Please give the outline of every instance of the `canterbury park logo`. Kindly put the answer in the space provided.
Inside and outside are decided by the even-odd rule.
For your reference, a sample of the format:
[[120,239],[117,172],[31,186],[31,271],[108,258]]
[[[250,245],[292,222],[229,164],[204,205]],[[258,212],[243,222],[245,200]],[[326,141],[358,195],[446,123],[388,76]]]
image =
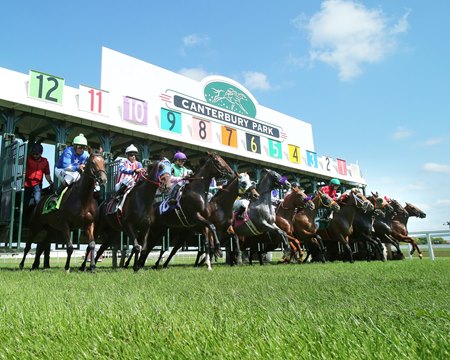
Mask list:
[[251,101],[249,96],[245,94],[242,90],[228,83],[216,81],[210,83],[205,86],[204,91],[205,100],[209,103],[214,105],[254,119],[256,116],[256,109],[255,104]]

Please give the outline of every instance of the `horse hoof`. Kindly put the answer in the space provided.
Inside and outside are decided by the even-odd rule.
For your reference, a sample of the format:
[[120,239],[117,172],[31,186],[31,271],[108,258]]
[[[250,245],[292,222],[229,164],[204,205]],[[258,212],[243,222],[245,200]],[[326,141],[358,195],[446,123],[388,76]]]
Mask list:
[[421,259],[422,261],[423,257],[422,253],[421,252],[419,255],[419,259]]

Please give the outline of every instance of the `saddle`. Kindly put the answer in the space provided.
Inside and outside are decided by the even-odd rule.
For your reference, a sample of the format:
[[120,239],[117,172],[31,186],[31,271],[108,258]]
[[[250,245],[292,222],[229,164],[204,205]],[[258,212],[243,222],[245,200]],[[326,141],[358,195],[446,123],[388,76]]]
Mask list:
[[114,197],[107,202],[106,207],[106,215],[108,215],[115,214],[118,210],[118,205],[119,205],[122,198],[123,197]]
[[42,209],[42,214],[44,215],[52,212],[58,210],[61,204],[62,199],[64,195],[69,188],[70,187],[66,187],[61,193],[59,197],[55,194],[48,197],[45,201],[44,205]]

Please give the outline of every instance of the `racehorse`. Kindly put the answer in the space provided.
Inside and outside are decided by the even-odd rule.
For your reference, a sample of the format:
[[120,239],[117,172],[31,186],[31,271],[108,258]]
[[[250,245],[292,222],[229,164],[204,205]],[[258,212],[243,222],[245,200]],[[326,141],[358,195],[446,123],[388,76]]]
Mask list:
[[303,254],[302,251],[302,247],[299,239],[294,235],[293,218],[295,213],[304,209],[307,209],[313,212],[315,205],[311,199],[299,188],[293,188],[284,198],[276,208],[276,219],[275,224],[286,233],[291,250],[289,256],[284,256],[280,262],[289,263],[293,256],[300,263]]
[[[149,165],[146,173],[141,173],[135,185],[131,189],[126,197],[121,211],[110,211],[111,208],[116,206],[118,201],[114,198],[104,202],[100,205],[97,217],[95,223],[95,238],[101,240],[102,244],[96,256],[95,263],[105,250],[117,239],[121,231],[125,232],[129,239],[134,243],[130,257],[131,258],[136,254],[134,267],[136,270],[137,262],[137,258],[140,251],[140,247],[147,237],[150,225],[154,218],[153,209],[153,203],[156,191],[166,192],[170,187],[171,167],[171,162],[166,158],[162,158]],[[81,267],[83,270],[86,263],[86,257]]]
[[[274,208],[271,202],[271,191],[277,187],[281,186],[286,188],[290,188],[290,184],[285,177],[283,177],[278,173],[272,170],[264,169],[265,173],[257,185],[256,189],[260,196],[257,200],[252,199],[248,207],[245,221],[238,221],[234,220],[233,225],[233,230],[240,240],[240,249],[253,248],[255,245],[259,247],[259,261],[262,266],[262,254],[265,250],[258,246],[258,236],[267,232],[275,235],[277,239],[281,239],[285,253],[290,253],[288,238],[285,232],[278,227],[275,222],[276,218]],[[274,242],[269,235],[270,246]],[[307,198],[303,192],[304,197],[303,200]]]
[[310,255],[313,261],[318,261],[325,262],[325,249],[321,237],[317,233],[317,227],[315,221],[319,208],[328,208],[333,212],[337,212],[341,209],[336,201],[332,199],[329,195],[319,190],[316,195],[310,200],[314,203],[314,208],[306,208],[301,209],[294,215],[293,220],[294,233],[300,241],[304,244],[307,249],[307,255],[304,260],[304,262],[308,260]]
[[392,237],[398,241],[409,243],[412,247],[410,253],[412,256],[416,249],[421,260],[423,257],[422,253],[420,249],[415,241],[412,237],[408,236],[407,224],[409,217],[413,216],[420,218],[425,218],[426,214],[421,210],[415,206],[409,203],[406,203],[405,209],[408,215],[401,214],[397,214],[393,217],[391,226],[392,232]]
[[391,245],[395,247],[397,252],[397,259],[403,259],[404,257],[399,246],[399,242],[392,235],[392,223],[393,217],[399,215],[403,217],[408,217],[408,214],[401,204],[397,200],[393,199],[389,199],[388,203],[389,207],[384,208],[384,216],[375,216],[373,227],[374,227],[375,236],[380,239],[383,244],[387,244]]
[[167,228],[187,228],[204,233],[207,240],[207,228],[213,234],[216,251],[220,251],[220,244],[214,224],[209,219],[210,214],[207,204],[207,197],[209,186],[213,177],[230,179],[236,176],[236,172],[228,165],[222,157],[216,153],[208,153],[207,159],[185,186],[179,200],[179,206],[170,207],[167,201],[160,202],[155,204],[155,221],[151,224],[150,229],[151,236],[144,242],[138,263],[138,268],[143,267],[150,251],[157,244],[161,242]]
[[[76,229],[81,229],[86,231],[89,241],[87,252],[91,251],[95,251],[94,226],[94,222],[97,210],[97,202],[94,198],[94,189],[96,184],[101,185],[106,183],[107,178],[104,159],[100,153],[89,148],[89,157],[85,168],[79,180],[68,187],[63,195],[60,204],[59,209],[48,212],[44,214],[43,213],[51,196],[44,196],[34,210],[30,220],[29,237],[24,251],[24,255],[19,268],[23,268],[25,258],[37,236],[42,230],[47,230],[47,236],[44,242],[39,242],[36,251],[35,259],[31,269],[38,269],[41,255],[44,250],[45,242],[51,241],[50,236],[54,236],[55,232],[59,232],[67,246],[67,258],[65,266],[66,273],[70,271],[70,262],[73,251],[73,246],[69,231]],[[95,270],[95,263],[93,258],[91,258],[90,266],[91,270]]]
[[[247,173],[240,173],[220,189],[216,193],[211,199],[208,204],[208,210],[210,215],[208,219],[213,223],[216,229],[217,235],[220,241],[227,237],[234,239],[230,247],[233,251],[230,250],[230,260],[234,259],[234,253],[239,254],[239,239],[234,235],[228,233],[232,222],[232,212],[234,202],[238,196],[243,197],[248,197],[256,199],[260,196],[252,184]],[[185,229],[181,229],[182,231],[177,232],[177,238],[172,240],[174,245],[168,257],[162,266],[166,269],[170,261],[177,251],[182,247],[183,243],[187,244],[190,239],[193,244],[198,244],[198,238],[193,234],[189,237],[179,235],[185,234]],[[160,256],[154,266],[154,268],[158,268],[163,252],[161,252]],[[203,254],[199,250],[196,261],[196,265],[198,265],[200,256]],[[207,261],[208,269],[211,270],[211,263]],[[209,241],[213,241],[210,235],[208,231]],[[214,247],[210,245],[210,248]]]
[[358,252],[368,261],[373,260],[371,259],[385,260],[382,242],[372,231],[375,218],[383,218],[386,216],[386,212],[391,213],[393,209],[384,198],[380,197],[376,192],[366,198],[371,202],[374,207],[372,211],[364,211],[360,208],[356,213],[353,222],[353,232],[350,237],[350,241],[355,244],[362,244],[363,248]]
[[362,193],[355,189],[351,189],[348,194],[344,194],[339,198],[340,211],[334,214],[332,220],[327,228],[317,230],[317,233],[325,240],[336,242],[336,241],[342,245],[347,256],[346,260],[350,261],[352,263],[354,262],[352,250],[349,244],[349,237],[353,231],[353,221],[358,208],[362,208],[365,211],[371,211],[375,208],[371,203]]

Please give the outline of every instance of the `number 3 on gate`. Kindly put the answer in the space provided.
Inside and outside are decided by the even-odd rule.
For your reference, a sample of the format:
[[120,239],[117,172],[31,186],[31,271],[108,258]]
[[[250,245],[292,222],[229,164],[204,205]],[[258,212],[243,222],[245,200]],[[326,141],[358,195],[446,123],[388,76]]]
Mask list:
[[34,98],[55,103],[62,105],[63,97],[64,79],[60,77],[55,76],[31,70],[30,69],[29,87],[28,92],[28,96]]
[[161,129],[180,134],[182,133],[181,128],[182,130],[181,117],[181,113],[170,110],[169,109],[161,108],[160,121],[160,125]]

